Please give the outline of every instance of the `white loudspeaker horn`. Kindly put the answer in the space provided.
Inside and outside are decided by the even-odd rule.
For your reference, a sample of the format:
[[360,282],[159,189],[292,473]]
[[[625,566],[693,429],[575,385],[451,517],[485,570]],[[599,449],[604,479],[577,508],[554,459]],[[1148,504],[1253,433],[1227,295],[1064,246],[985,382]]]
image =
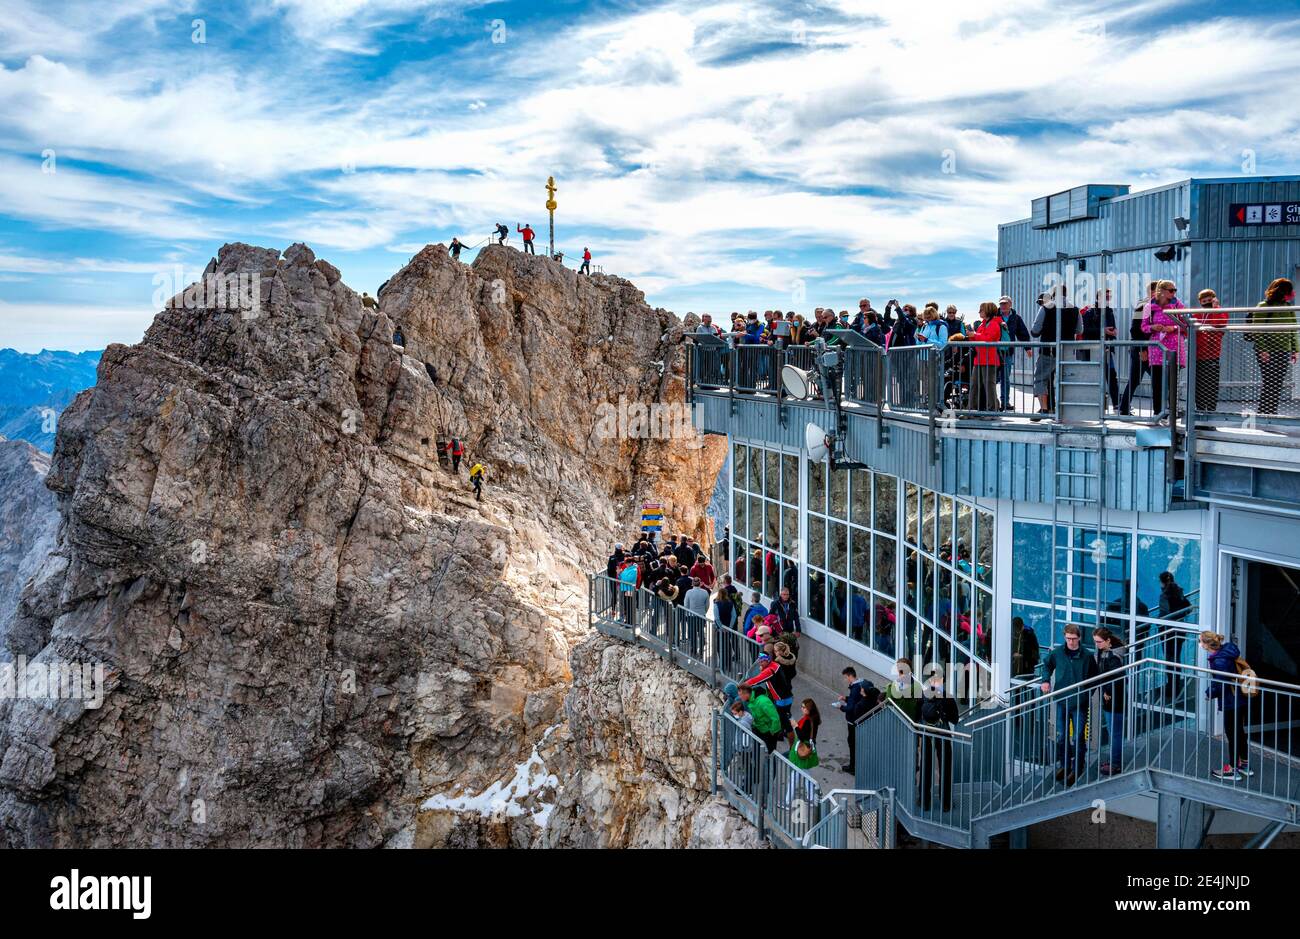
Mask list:
[[813,397],[815,389],[815,381],[808,371],[786,364],[782,369],[781,374],[782,383],[787,396],[800,400],[807,400]]
[[806,427],[805,433],[806,447],[809,459],[815,462],[825,461],[829,454],[829,449],[826,430],[814,423],[809,423]]

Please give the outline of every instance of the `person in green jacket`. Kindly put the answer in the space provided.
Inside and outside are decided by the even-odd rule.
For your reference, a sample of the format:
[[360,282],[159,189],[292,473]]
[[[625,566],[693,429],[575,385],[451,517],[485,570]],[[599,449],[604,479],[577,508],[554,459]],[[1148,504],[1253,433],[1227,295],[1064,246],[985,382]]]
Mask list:
[[1277,278],[1266,289],[1265,298],[1247,318],[1249,324],[1292,327],[1291,329],[1257,333],[1247,333],[1245,338],[1254,345],[1261,381],[1259,414],[1275,414],[1290,367],[1300,355],[1300,336],[1295,312],[1287,310],[1274,310],[1269,308],[1292,306],[1295,302],[1294,284],[1286,278]]
[[[1086,763],[1086,745],[1084,730],[1087,724],[1089,690],[1059,695],[1054,704],[1057,729],[1058,781],[1064,781],[1066,786],[1072,786]],[[1096,659],[1083,651],[1081,627],[1068,623],[1064,628],[1064,642],[1049,653],[1042,665],[1042,690],[1045,694],[1052,691],[1055,675],[1055,690],[1059,692],[1080,684],[1099,674]]]
[[910,659],[901,658],[896,661],[894,669],[894,680],[887,685],[883,693],[885,698],[894,704],[914,723],[919,723],[921,704],[924,693],[922,685],[914,679]]
[[742,684],[738,689],[738,697],[753,717],[752,731],[766,744],[769,753],[774,751],[777,741],[782,737],[780,718],[772,701],[761,689],[754,689]]

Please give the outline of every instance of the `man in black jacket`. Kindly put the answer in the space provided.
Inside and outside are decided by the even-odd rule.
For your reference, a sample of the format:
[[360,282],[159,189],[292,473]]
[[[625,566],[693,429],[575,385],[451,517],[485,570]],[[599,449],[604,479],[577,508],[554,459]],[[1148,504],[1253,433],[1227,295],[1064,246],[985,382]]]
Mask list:
[[943,812],[951,812],[952,804],[953,750],[951,737],[946,732],[952,730],[960,719],[956,700],[945,693],[943,672],[936,668],[924,684],[924,695],[920,708],[921,726],[932,729],[935,733],[923,735],[921,741],[921,797],[923,810],[930,811],[932,803],[934,764],[937,760],[942,795],[941,802]]
[[[1103,338],[1109,343],[1117,339],[1117,326],[1114,308],[1110,305],[1111,295],[1110,290],[1102,290],[1097,292],[1095,304],[1081,310],[1081,341],[1100,343]],[[1120,397],[1114,349],[1108,349],[1104,358],[1104,364],[1107,375],[1108,387],[1112,408],[1118,410],[1120,406]],[[1078,352],[1077,359],[1084,361],[1091,361],[1091,350],[1083,349]]]
[[858,680],[855,668],[845,667],[842,672],[848,691],[847,695],[841,695],[835,705],[842,710],[847,723],[847,737],[849,753],[849,762],[841,766],[841,771],[855,776],[856,722],[879,703],[880,693],[868,679]]
[[1067,286],[1059,283],[1052,293],[1044,295],[1030,333],[1046,345],[1039,350],[1034,376],[1034,393],[1039,399],[1039,414],[1050,414],[1056,406],[1055,387],[1056,343],[1075,341],[1079,325],[1079,309],[1069,304]]

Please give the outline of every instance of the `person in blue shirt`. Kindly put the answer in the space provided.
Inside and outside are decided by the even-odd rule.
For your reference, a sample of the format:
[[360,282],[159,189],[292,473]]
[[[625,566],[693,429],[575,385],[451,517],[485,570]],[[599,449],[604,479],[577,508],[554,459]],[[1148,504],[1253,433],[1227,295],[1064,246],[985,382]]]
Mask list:
[[757,617],[759,621],[768,615],[768,610],[762,605],[760,594],[755,590],[751,595],[751,604],[745,613],[741,632],[748,635],[754,624],[754,619]]

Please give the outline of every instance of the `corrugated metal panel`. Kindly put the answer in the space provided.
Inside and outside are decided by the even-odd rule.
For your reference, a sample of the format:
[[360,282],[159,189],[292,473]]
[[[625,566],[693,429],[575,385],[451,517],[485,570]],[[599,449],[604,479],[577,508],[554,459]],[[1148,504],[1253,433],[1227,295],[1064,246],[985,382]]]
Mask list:
[[1293,177],[1257,177],[1235,181],[1192,181],[1192,237],[1208,239],[1230,239],[1240,241],[1263,237],[1282,239],[1300,239],[1300,226],[1285,226],[1231,227],[1229,223],[1229,206],[1234,203],[1300,203],[1300,180]]
[[1240,240],[1236,239],[1200,243],[1194,253],[1187,294],[1190,299],[1202,287],[1212,287],[1218,294],[1221,304],[1225,306],[1250,306],[1259,302],[1268,283],[1281,275],[1295,280],[1300,262],[1300,238],[1283,240],[1273,239]]
[[[939,460],[931,461],[929,431],[906,422],[888,421],[888,443],[878,448],[875,419],[849,415],[848,456],[878,470],[939,491],[978,498],[1050,503],[1054,491],[1053,446],[1050,442],[983,439],[954,435],[942,436]],[[815,423],[828,430],[834,427],[831,412],[821,407],[789,405],[786,426],[780,426],[775,402],[749,399],[736,400],[736,417],[730,417],[730,402],[725,398],[701,394],[703,430],[728,434],[737,439],[803,450],[806,424]],[[1164,450],[1106,450],[1106,499],[1110,509],[1150,512],[1168,512],[1169,500]],[[1091,454],[1074,451],[1061,467],[1075,473],[1095,473]]]

